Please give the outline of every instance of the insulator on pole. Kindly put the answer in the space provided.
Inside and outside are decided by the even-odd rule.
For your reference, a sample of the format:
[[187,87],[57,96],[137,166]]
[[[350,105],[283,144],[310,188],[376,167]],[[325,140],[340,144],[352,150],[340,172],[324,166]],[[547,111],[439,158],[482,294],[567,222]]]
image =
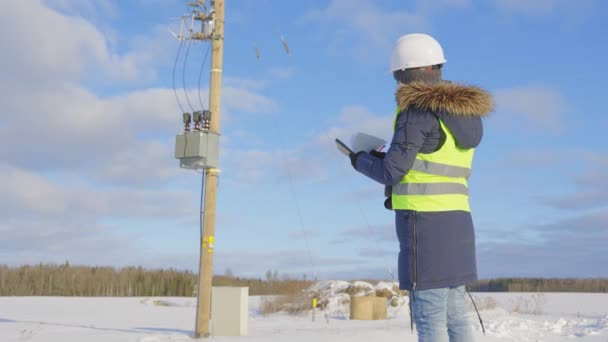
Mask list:
[[186,132],[190,131],[191,115],[191,114],[186,112],[182,114],[184,115],[183,116],[184,130]]

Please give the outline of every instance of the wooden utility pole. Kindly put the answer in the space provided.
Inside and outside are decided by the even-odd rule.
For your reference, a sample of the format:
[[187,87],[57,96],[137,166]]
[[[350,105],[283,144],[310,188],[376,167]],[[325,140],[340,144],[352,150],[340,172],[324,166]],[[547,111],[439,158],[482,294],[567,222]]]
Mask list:
[[[207,169],[205,175],[204,210],[202,214],[204,226],[201,244],[197,311],[196,316],[195,338],[209,337],[209,326],[211,302],[211,289],[212,285],[214,240],[216,215],[216,201],[219,171],[218,169]],[[214,15],[214,26],[212,41],[212,53],[210,83],[209,105],[211,113],[210,131],[220,134],[220,102],[222,77],[224,31],[224,0],[211,0]]]

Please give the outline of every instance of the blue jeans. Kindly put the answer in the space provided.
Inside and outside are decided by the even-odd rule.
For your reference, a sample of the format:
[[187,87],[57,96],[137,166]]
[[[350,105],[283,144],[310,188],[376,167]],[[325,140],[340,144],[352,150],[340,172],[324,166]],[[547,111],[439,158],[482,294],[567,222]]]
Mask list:
[[466,307],[465,296],[466,293],[463,285],[458,287],[444,288],[412,291],[412,311],[418,335],[419,342],[442,342],[446,341],[455,342],[469,342],[474,341],[471,326],[468,320]]

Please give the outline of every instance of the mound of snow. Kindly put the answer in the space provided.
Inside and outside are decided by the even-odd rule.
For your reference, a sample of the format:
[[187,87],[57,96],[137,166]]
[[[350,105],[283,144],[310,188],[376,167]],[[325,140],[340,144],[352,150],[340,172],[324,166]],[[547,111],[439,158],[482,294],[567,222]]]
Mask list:
[[361,281],[354,281],[348,289],[348,293],[351,295],[356,296],[366,296],[375,295],[375,290],[373,285],[367,282]]
[[346,281],[338,280],[325,280],[316,283],[306,290],[306,293],[312,297],[325,298],[329,298],[341,294],[346,294],[352,296],[375,296],[384,297],[388,299],[395,297],[401,297],[406,294],[399,290],[398,282],[380,282],[375,286],[368,282],[362,281],[355,281],[351,283]]
[[373,284],[363,281],[356,281],[350,282],[338,280],[319,281],[305,291],[309,298],[315,297],[318,298],[318,307],[331,317],[348,318],[350,311],[351,296],[374,296],[386,298],[389,309],[396,311],[408,303],[407,297],[399,289],[398,282],[380,282],[374,286]]
[[195,305],[194,302],[190,301],[179,301],[179,302],[166,299],[162,298],[145,298],[141,300],[140,299],[140,303],[146,305],[154,306],[171,307],[192,307]]
[[318,282],[309,288],[307,292],[311,294],[317,294],[321,296],[321,297],[332,296],[337,294],[346,292],[351,285],[349,282],[337,280],[328,280],[326,281],[322,281]]

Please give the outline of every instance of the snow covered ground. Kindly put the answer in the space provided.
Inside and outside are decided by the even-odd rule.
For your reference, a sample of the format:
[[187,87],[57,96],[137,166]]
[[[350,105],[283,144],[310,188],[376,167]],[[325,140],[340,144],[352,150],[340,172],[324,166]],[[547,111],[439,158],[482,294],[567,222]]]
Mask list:
[[[190,339],[193,331],[196,299],[190,298],[117,298],[33,297],[0,297],[0,341],[47,341],[56,342],[130,341],[143,342],[166,341],[185,341]],[[544,295],[513,293],[475,293],[475,298],[483,308],[482,312],[488,336],[483,336],[475,315],[471,311],[471,319],[478,341],[608,341],[608,294],[587,294],[549,293]],[[261,297],[250,297],[249,335],[245,337],[213,337],[209,339],[214,341],[289,342],[307,341],[324,342],[416,341],[409,328],[409,315],[407,304],[399,308],[390,308],[388,321],[349,321],[347,305],[332,304],[328,305],[329,322],[319,313],[315,322],[311,322],[311,316],[292,316],[280,313],[264,317],[260,311]],[[525,313],[536,311],[541,314]]]

